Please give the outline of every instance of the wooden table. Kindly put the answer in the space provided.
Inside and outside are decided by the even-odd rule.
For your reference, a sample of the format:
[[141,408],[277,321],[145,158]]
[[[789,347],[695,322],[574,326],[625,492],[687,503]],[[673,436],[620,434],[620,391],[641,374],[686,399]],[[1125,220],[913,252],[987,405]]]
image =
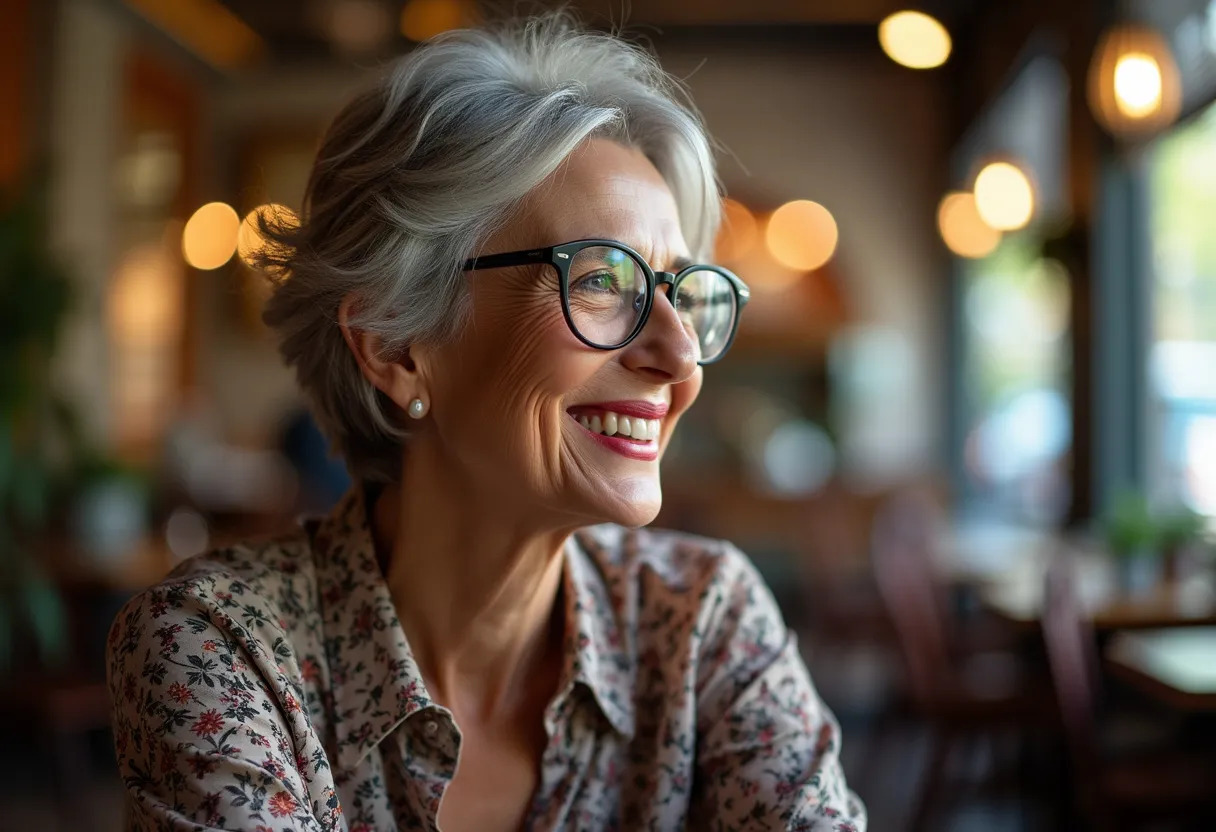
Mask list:
[[1216,711],[1216,626],[1114,633],[1106,650],[1107,664],[1114,674],[1130,684],[1178,709],[1194,711]]
[[1041,534],[1004,532],[999,536],[951,540],[939,560],[946,578],[973,586],[984,607],[1001,618],[1025,628],[1037,628],[1042,611],[1046,571],[1052,558],[1066,556],[1073,558],[1076,570],[1077,589],[1082,605],[1097,631],[1104,634],[1115,630],[1191,626],[1216,626],[1216,576],[1209,565],[1172,584],[1160,583],[1148,592],[1127,597],[1120,592],[1112,559],[1098,546]]

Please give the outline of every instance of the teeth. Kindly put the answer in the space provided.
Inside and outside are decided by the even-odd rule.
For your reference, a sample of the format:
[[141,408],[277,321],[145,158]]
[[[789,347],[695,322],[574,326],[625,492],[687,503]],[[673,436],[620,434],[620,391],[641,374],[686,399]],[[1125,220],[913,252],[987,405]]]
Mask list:
[[590,416],[582,415],[578,417],[578,423],[591,432],[611,436],[616,435],[646,441],[658,439],[660,431],[660,420],[650,420],[634,417],[625,416],[610,412]]

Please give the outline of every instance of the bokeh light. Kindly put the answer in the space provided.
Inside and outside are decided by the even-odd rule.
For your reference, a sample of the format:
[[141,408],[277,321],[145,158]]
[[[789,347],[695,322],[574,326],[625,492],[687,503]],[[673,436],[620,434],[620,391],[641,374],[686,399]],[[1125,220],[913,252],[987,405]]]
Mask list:
[[210,543],[210,532],[206,519],[196,510],[187,506],[179,506],[172,511],[165,524],[165,540],[173,556],[178,560],[183,560],[206,551]]
[[1001,232],[986,223],[979,214],[974,194],[969,192],[950,192],[941,200],[937,214],[938,228],[944,242],[955,255],[966,258],[982,258],[993,252],[1001,241]]
[[446,31],[470,25],[478,20],[476,13],[469,3],[462,0],[409,0],[401,11],[400,27],[402,35],[419,43]]
[[795,200],[780,206],[769,218],[765,231],[765,238],[769,251],[778,262],[790,268],[804,270],[814,270],[826,264],[834,254],[838,240],[837,224],[829,211],[818,203],[808,200]]
[[182,252],[187,263],[197,269],[209,270],[221,267],[232,257],[236,250],[240,219],[232,207],[222,202],[212,202],[200,207],[187,222],[182,235]]
[[265,213],[269,214],[268,218],[274,225],[281,225],[287,222],[294,222],[296,215],[294,211],[285,205],[274,203],[268,203],[251,210],[242,221],[237,237],[237,252],[243,262],[252,268],[256,267],[253,257],[267,245],[267,241],[263,238],[259,225],[259,216]]
[[977,210],[982,220],[994,229],[1008,231],[1019,229],[1026,226],[1033,216],[1035,200],[1033,187],[1026,173],[1018,166],[1009,162],[992,162],[984,167],[976,177],[974,191]]
[[929,15],[920,12],[904,10],[890,15],[879,24],[878,37],[884,52],[894,61],[909,68],[920,69],[934,68],[945,63],[952,51],[952,41],[949,33],[939,21]]
[[1114,73],[1114,85],[1116,106],[1125,115],[1131,118],[1144,118],[1160,108],[1162,101],[1162,76],[1160,67],[1154,58],[1149,54],[1138,52],[1123,55],[1118,58]]
[[1139,23],[1124,23],[1113,26],[1105,32],[1099,42],[1089,69],[1088,96],[1090,106],[1097,120],[1109,131],[1117,135],[1145,135],[1164,129],[1176,119],[1181,109],[1181,79],[1178,67],[1168,41],[1152,27]]
[[759,229],[757,219],[746,206],[735,200],[727,198],[722,201],[722,220],[715,244],[715,257],[719,262],[728,263],[736,261],[748,255],[754,248],[759,238]]

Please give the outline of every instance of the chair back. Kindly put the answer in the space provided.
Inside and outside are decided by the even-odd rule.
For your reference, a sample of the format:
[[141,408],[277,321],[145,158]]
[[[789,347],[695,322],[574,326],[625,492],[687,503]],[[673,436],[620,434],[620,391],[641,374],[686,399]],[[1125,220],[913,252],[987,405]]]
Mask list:
[[1094,632],[1080,601],[1076,584],[1076,567],[1071,557],[1061,552],[1056,554],[1047,570],[1042,618],[1043,635],[1063,728],[1078,785],[1096,784],[1099,765],[1096,725],[1096,713],[1100,696],[1098,656]]
[[909,492],[893,496],[876,514],[872,537],[872,562],[876,583],[894,627],[908,673],[911,692],[918,706],[931,712],[939,700],[943,684],[952,677],[947,638],[946,620],[934,575],[933,552],[933,533],[936,510],[927,495]]

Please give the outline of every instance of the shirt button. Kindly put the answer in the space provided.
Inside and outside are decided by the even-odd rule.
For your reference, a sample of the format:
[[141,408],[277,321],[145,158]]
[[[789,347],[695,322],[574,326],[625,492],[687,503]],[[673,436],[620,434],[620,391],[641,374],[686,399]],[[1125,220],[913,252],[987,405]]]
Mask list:
[[424,726],[425,733],[430,737],[434,737],[437,735],[439,728],[437,721],[433,720],[428,720]]

